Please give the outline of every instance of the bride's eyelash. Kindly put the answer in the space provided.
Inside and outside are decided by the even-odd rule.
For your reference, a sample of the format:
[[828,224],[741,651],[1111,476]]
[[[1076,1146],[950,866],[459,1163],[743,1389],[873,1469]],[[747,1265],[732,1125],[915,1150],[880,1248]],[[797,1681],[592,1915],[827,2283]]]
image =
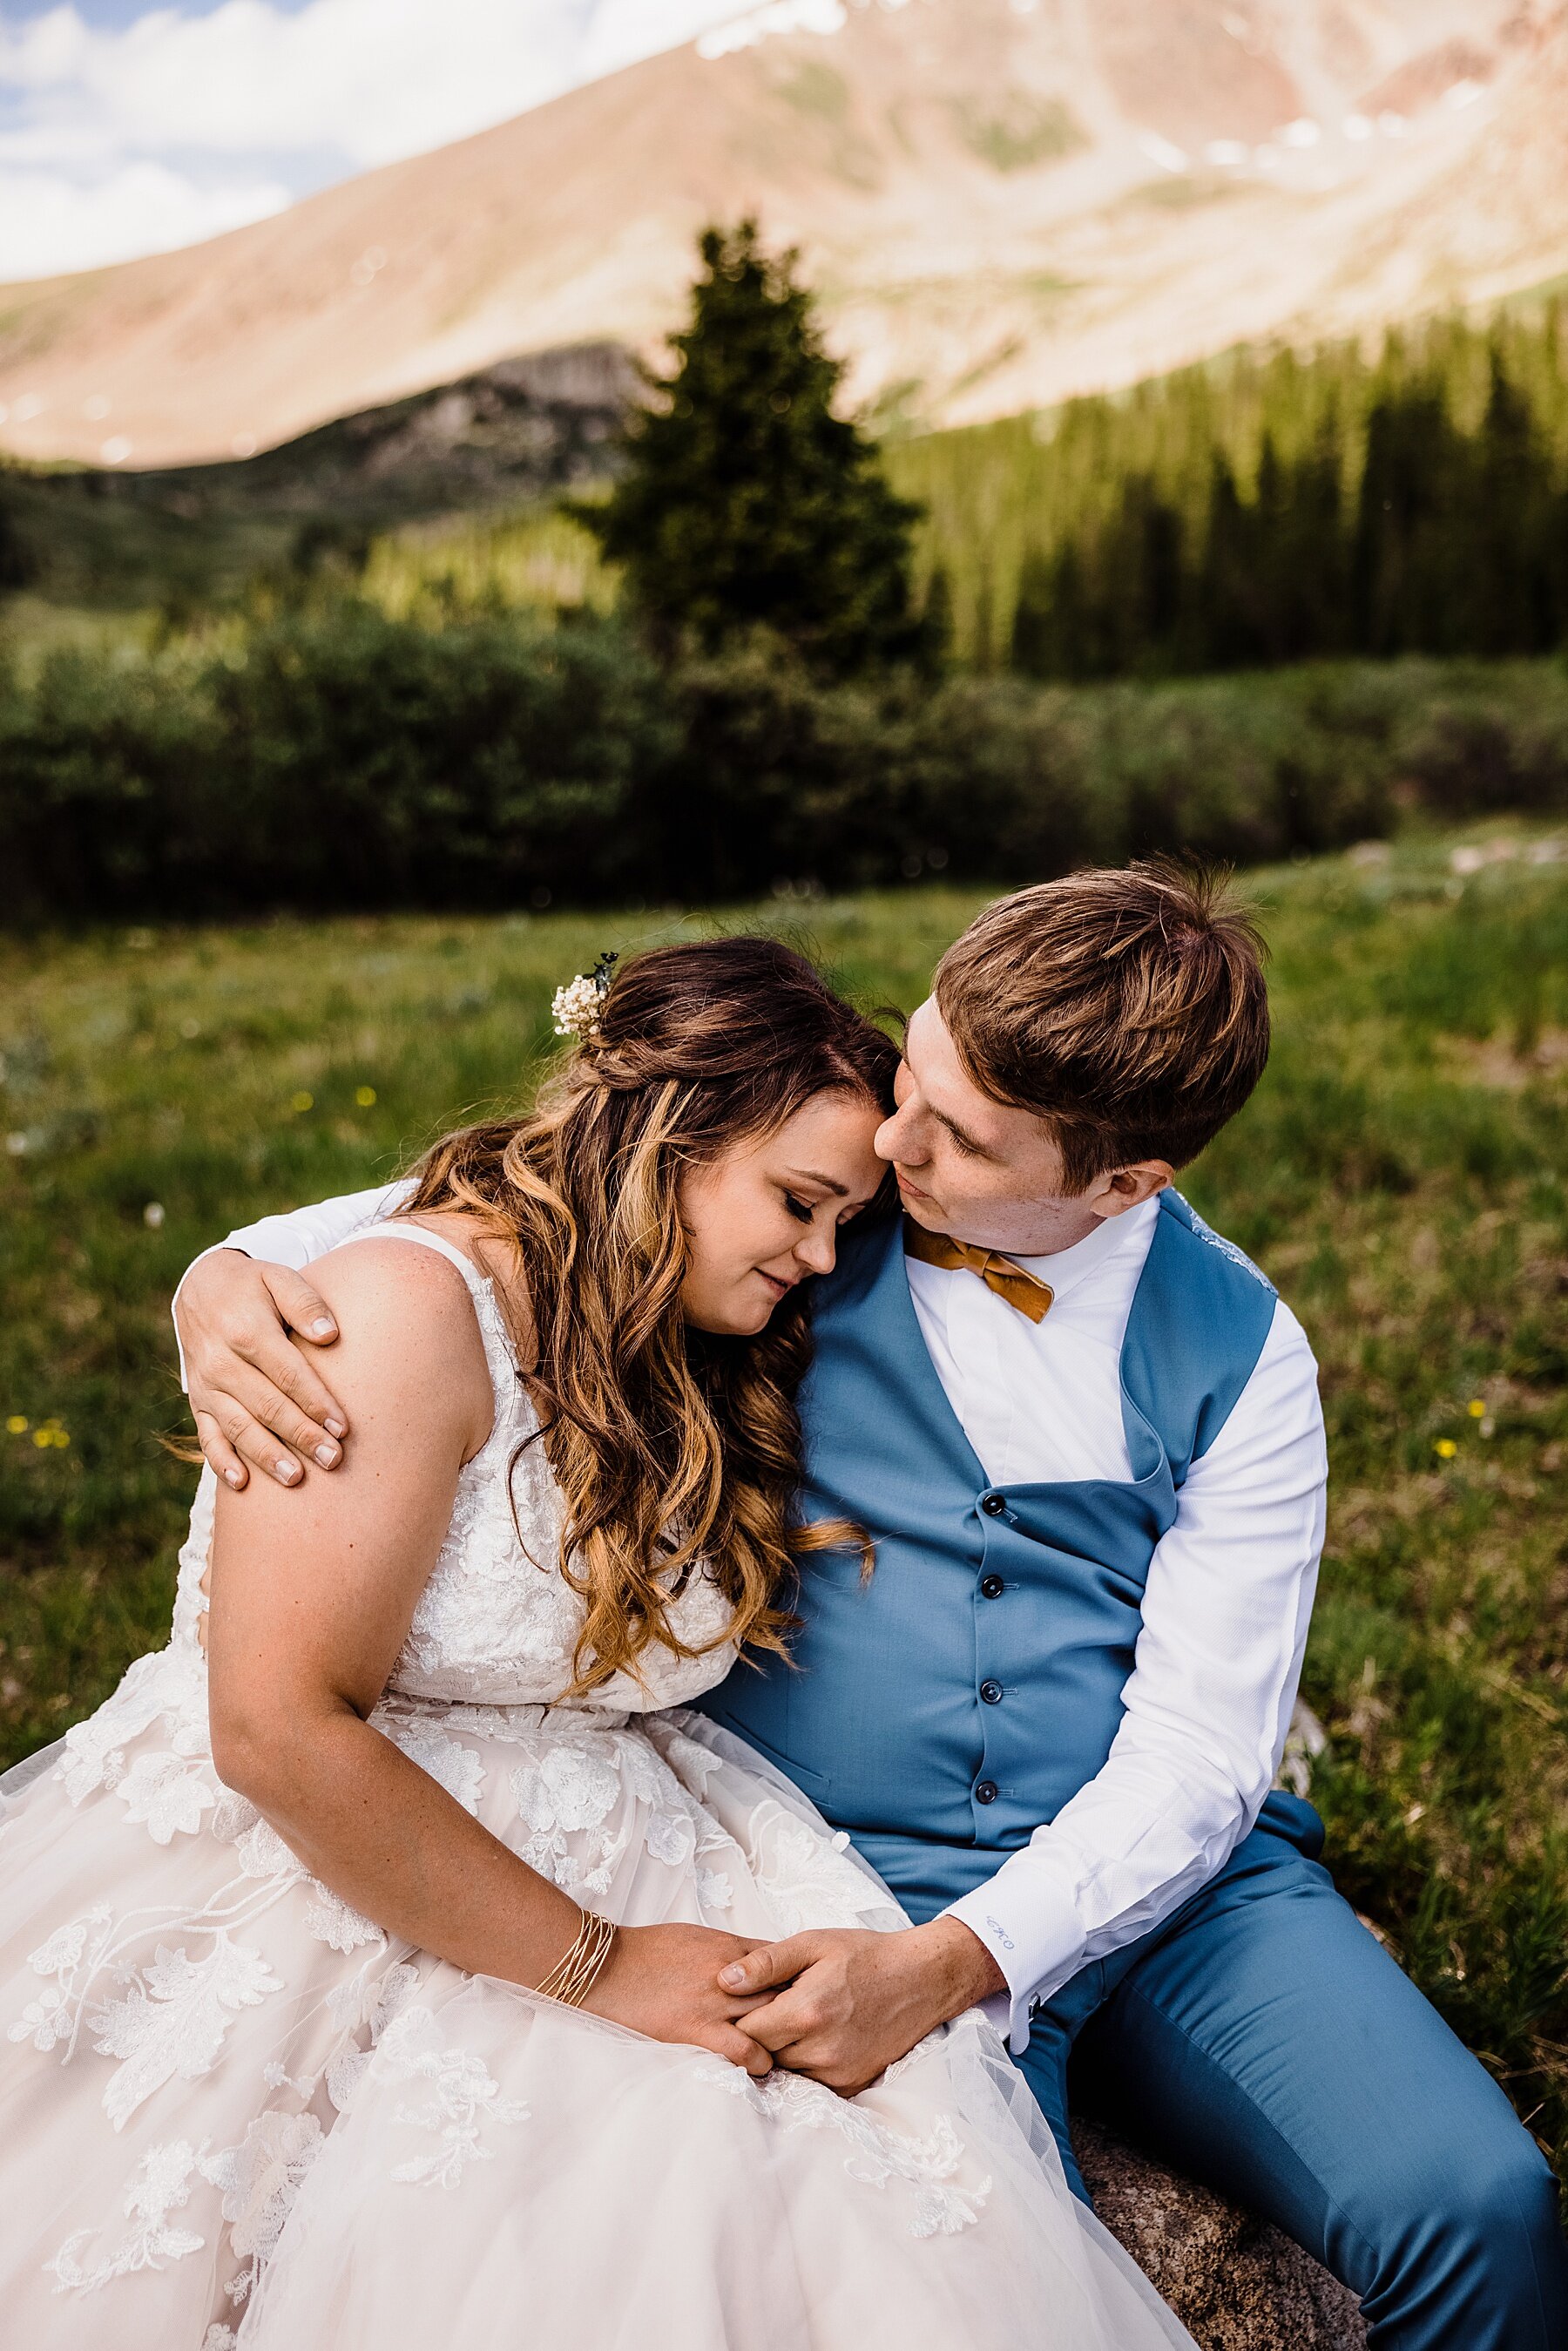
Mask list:
[[810,1207],[785,1189],[783,1196],[787,1208],[792,1215],[804,1223],[811,1223],[814,1212]]

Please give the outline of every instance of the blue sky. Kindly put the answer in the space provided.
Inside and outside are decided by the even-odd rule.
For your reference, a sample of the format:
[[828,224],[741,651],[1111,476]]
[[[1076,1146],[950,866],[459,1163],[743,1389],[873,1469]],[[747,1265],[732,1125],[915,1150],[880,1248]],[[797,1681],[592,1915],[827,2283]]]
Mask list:
[[87,267],[194,241],[278,210],[313,188],[501,121],[579,82],[743,16],[810,25],[844,13],[836,0],[179,0],[153,9],[131,0],[0,0],[0,281]]
[[[122,29],[151,12],[138,0],[78,0],[75,13],[91,26]],[[9,0],[9,5],[0,9],[0,21],[17,22],[44,16],[57,5],[57,0]],[[206,5],[185,5],[177,11],[187,17],[212,15],[223,0],[206,0]],[[294,14],[308,4],[308,0],[278,0],[277,14]]]

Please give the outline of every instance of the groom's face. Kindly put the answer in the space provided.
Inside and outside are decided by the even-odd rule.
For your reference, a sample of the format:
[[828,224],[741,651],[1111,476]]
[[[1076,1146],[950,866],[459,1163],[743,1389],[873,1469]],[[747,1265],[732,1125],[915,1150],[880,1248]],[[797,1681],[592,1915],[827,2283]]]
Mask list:
[[1044,1254],[1071,1245],[1099,1223],[1147,1197],[1171,1177],[1168,1165],[1156,1162],[1106,1173],[1084,1191],[1070,1191],[1060,1151],[1046,1121],[987,1095],[966,1071],[934,999],[928,999],[911,1017],[896,1088],[897,1112],[877,1131],[876,1152],[895,1166],[903,1207],[918,1223],[963,1241],[1019,1255]]

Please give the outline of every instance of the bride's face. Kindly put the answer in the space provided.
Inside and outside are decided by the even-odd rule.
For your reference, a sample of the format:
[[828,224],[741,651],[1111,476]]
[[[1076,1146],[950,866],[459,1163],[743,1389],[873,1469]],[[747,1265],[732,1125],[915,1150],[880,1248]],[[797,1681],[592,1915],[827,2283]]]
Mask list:
[[762,1332],[777,1304],[805,1275],[829,1272],[835,1264],[837,1229],[873,1199],[884,1172],[871,1144],[881,1118],[875,1107],[857,1095],[836,1092],[816,1096],[765,1138],[745,1142],[685,1178],[680,1196],[691,1258],[680,1300],[686,1320],[702,1330],[734,1336]]

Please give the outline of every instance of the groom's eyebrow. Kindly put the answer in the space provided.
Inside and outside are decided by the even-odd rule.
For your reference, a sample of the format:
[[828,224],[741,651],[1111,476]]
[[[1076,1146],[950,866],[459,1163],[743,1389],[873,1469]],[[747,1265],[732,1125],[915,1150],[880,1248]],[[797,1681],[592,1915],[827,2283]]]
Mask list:
[[799,1168],[790,1171],[792,1177],[798,1182],[815,1184],[830,1194],[841,1197],[848,1196],[848,1186],[813,1171]]

